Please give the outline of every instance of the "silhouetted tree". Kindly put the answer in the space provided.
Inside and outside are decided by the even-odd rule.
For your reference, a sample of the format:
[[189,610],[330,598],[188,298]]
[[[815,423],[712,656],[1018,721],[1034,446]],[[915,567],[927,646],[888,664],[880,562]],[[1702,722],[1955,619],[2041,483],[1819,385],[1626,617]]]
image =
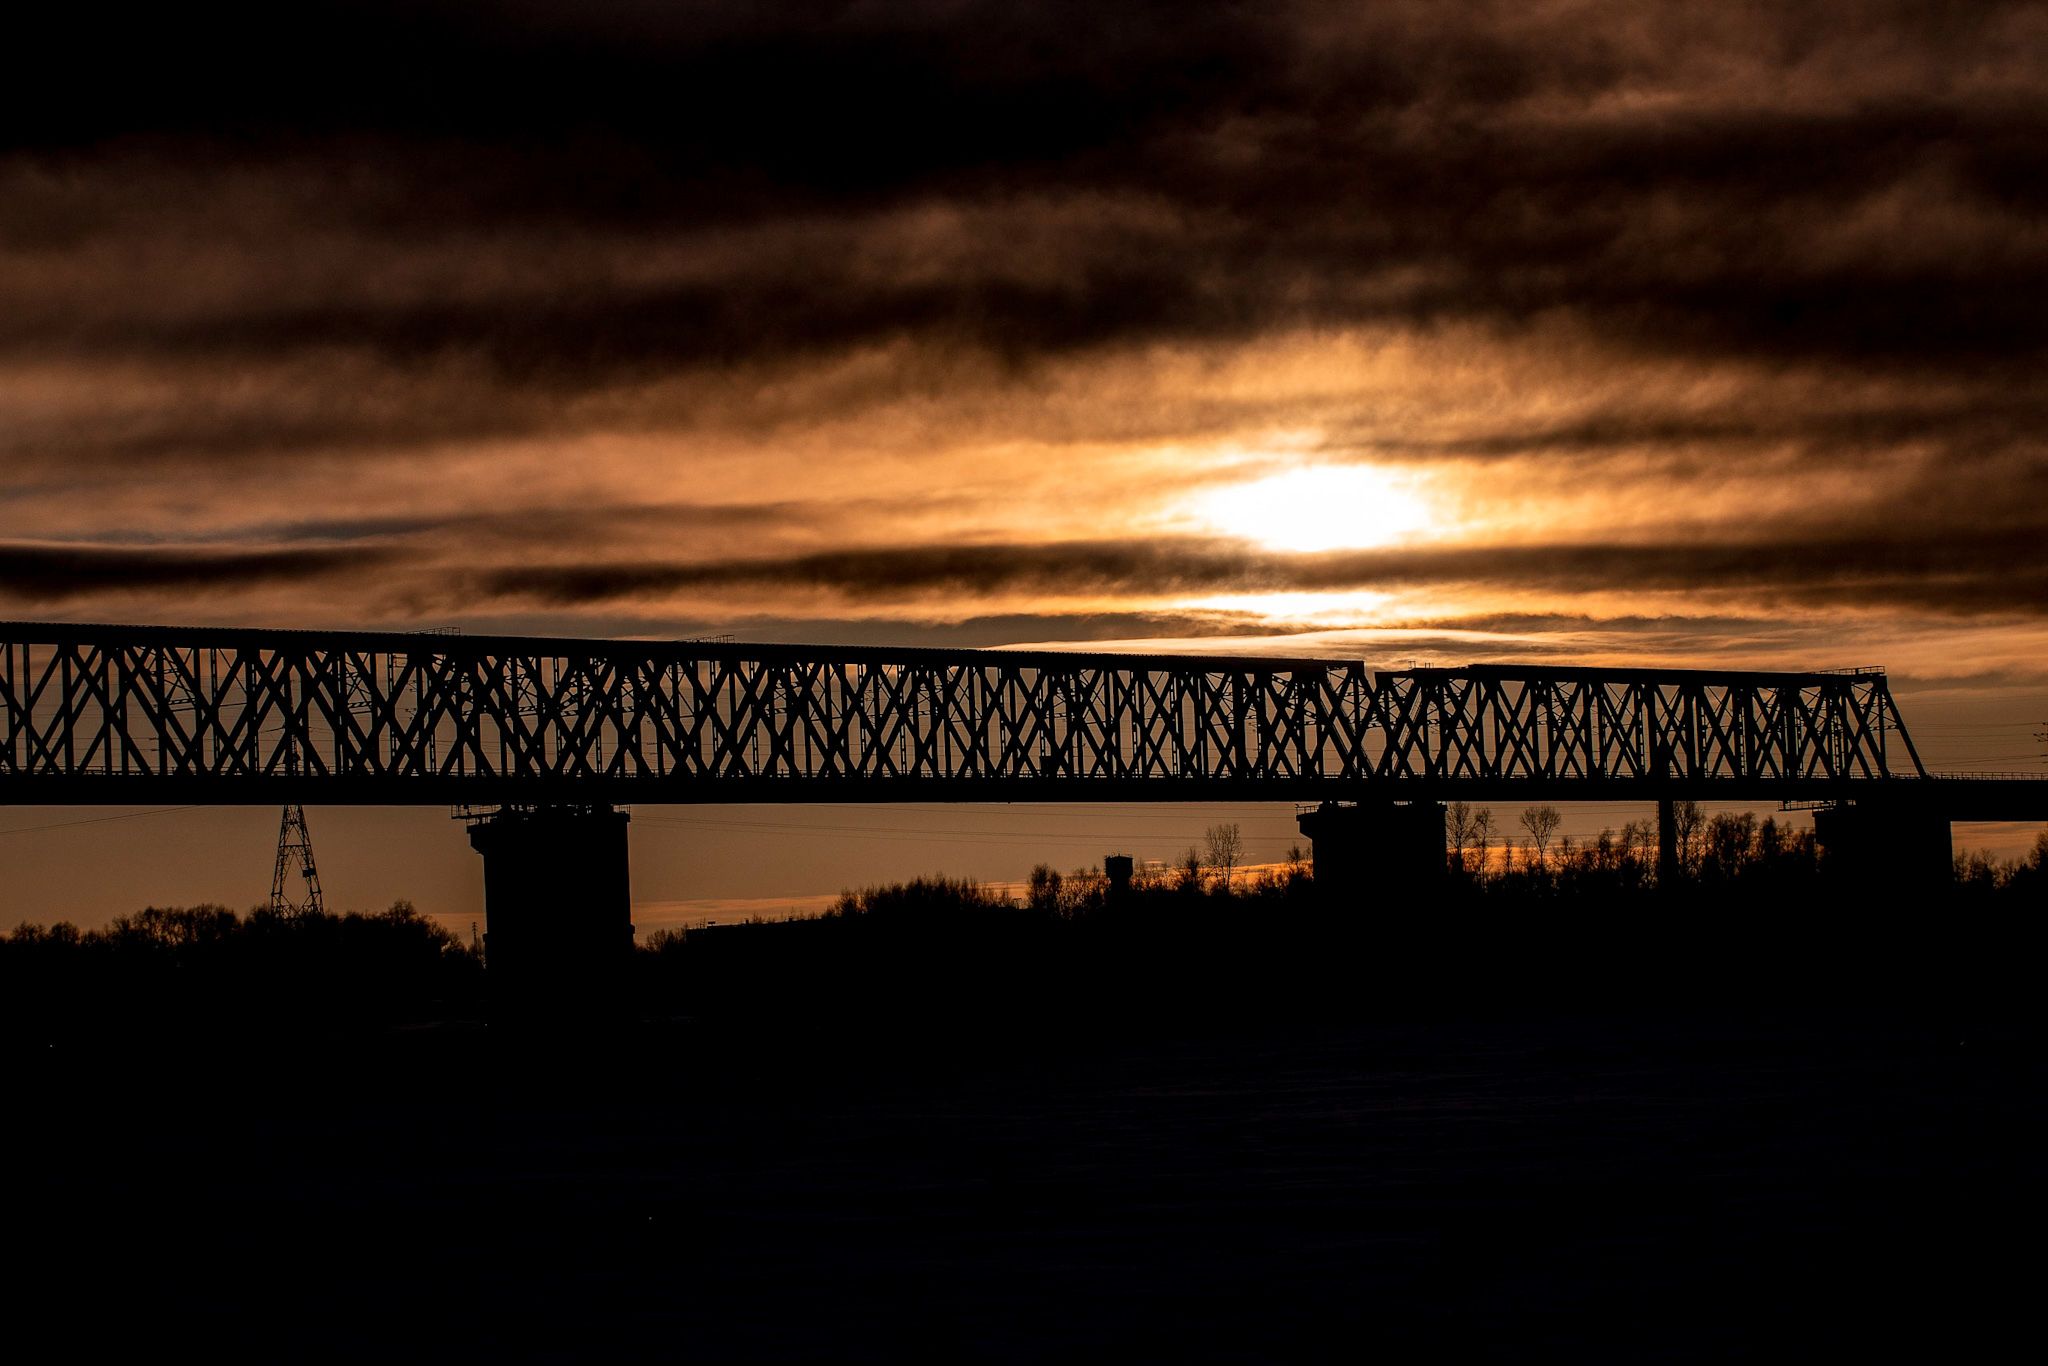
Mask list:
[[1751,861],[1757,833],[1757,823],[1753,812],[1738,813],[1716,813],[1707,821],[1702,856],[1702,875],[1724,880],[1734,877]]
[[1243,841],[1239,825],[1235,823],[1210,826],[1205,835],[1209,865],[1219,873],[1225,893],[1231,892],[1234,869],[1243,861]]
[[1997,861],[1984,851],[1955,850],[1952,859],[1952,876],[1955,883],[1962,888],[1980,891],[1996,887],[1999,870]]
[[323,1024],[388,1020],[435,1008],[434,1001],[474,1000],[482,989],[481,959],[441,925],[401,900],[382,913],[281,915],[261,906],[244,918],[217,904],[182,908],[150,907],[89,932],[64,923],[46,931],[26,924],[5,940],[10,975],[22,950],[44,959],[43,968],[0,988],[0,998],[16,987],[43,1003],[33,1008],[102,1020],[127,1019],[305,1021]]
[[[1008,900],[971,879],[952,879],[942,875],[915,878],[908,882],[843,892],[824,918],[845,920],[866,918],[923,919],[952,917],[962,910],[981,911],[1007,908]],[[1045,864],[1034,870],[1034,879],[1040,869],[1050,874],[1056,892],[1059,876]]]
[[1639,862],[1650,862],[1654,860],[1657,844],[1657,829],[1654,820],[1635,820],[1625,824],[1619,842],[1627,857]]
[[1546,806],[1526,808],[1520,819],[1523,827],[1529,832],[1535,865],[1540,868],[1544,865],[1547,847],[1562,821],[1561,815],[1554,807]]
[[1491,808],[1481,808],[1472,816],[1471,839],[1479,875],[1483,877],[1490,873],[1490,850],[1497,832],[1496,818]]
[[1689,874],[1697,870],[1700,837],[1706,818],[1696,802],[1689,800],[1679,800],[1672,803],[1672,814],[1680,871]]
[[1451,869],[1456,875],[1466,873],[1465,851],[1473,836],[1474,811],[1465,801],[1453,801],[1446,809],[1446,833],[1450,848]]
[[1108,881],[1099,865],[1074,868],[1062,881],[1058,899],[1059,914],[1071,918],[1098,912],[1107,905]]
[[1027,881],[1027,903],[1032,909],[1048,913],[1059,912],[1063,879],[1057,870],[1046,864],[1040,863],[1033,868]]

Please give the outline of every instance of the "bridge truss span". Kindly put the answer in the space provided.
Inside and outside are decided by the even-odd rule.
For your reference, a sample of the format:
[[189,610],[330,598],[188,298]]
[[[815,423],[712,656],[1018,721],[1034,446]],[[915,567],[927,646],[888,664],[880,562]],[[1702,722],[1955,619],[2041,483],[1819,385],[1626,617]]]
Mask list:
[[1451,780],[1523,779],[1773,783],[1887,778],[1898,762],[1907,776],[1925,776],[1881,669],[1797,674],[1475,666],[1459,669],[1426,669],[1378,676],[1379,727],[1386,736],[1379,776]]
[[1308,659],[869,648],[0,623],[0,798],[10,802],[447,802],[1326,799],[1439,797],[1816,797],[1923,773],[1881,672],[1753,673],[1480,666],[1373,673],[1357,662]]

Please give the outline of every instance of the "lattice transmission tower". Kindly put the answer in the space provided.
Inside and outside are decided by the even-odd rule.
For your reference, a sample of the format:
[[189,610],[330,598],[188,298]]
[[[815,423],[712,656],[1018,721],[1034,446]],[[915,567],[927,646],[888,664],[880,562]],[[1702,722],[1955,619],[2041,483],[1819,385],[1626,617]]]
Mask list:
[[[292,804],[283,808],[270,905],[272,913],[290,916],[318,914],[324,910],[322,892],[302,805]],[[298,895],[291,894],[295,880],[299,889]]]

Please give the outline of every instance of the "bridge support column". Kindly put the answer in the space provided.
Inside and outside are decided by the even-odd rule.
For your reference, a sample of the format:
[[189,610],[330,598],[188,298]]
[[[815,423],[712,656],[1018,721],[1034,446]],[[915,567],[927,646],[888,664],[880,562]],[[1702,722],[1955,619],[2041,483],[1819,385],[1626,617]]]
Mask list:
[[1375,900],[1412,897],[1439,889],[1448,877],[1443,803],[1434,802],[1399,803],[1382,801],[1349,805],[1327,802],[1298,818],[1299,829],[1312,841],[1312,865],[1318,899],[1328,908],[1361,909]]
[[1815,835],[1824,852],[1829,873],[1844,885],[1868,893],[1925,894],[1947,888],[1953,877],[1952,831],[1946,810],[1924,804],[1907,802],[1856,801],[1814,811]]
[[471,845],[485,858],[486,974],[494,1021],[508,1024],[562,1027],[600,1023],[621,1015],[633,943],[628,862],[627,814],[605,806],[506,807],[470,825]]

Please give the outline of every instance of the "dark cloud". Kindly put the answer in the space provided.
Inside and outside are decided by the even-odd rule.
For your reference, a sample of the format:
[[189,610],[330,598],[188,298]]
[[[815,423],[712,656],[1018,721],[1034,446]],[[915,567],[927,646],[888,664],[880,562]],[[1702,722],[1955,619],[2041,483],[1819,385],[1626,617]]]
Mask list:
[[[716,528],[750,533],[807,526],[828,519],[824,508],[796,503],[755,504],[641,504],[563,508],[526,508],[517,510],[372,519],[311,519],[276,527],[239,529],[244,538],[256,532],[281,542],[411,539],[461,544],[466,550],[503,553],[504,548],[607,540],[626,534],[681,536]],[[833,511],[841,516],[857,503],[836,505]]]
[[[16,50],[34,51],[0,105],[14,150],[49,172],[40,192],[16,189],[0,239],[30,253],[148,232],[157,210],[90,191],[95,167],[146,165],[186,182],[187,207],[231,238],[249,202],[216,196],[228,171],[274,177],[272,250],[325,278],[333,234],[401,249],[483,231],[479,253],[511,252],[507,282],[261,291],[215,306],[42,320],[20,309],[0,337],[13,345],[262,354],[338,345],[406,360],[452,352],[481,355],[511,374],[581,383],[668,366],[802,353],[900,334],[963,341],[1015,358],[1156,337],[1232,337],[1284,325],[1473,318],[1513,323],[1564,310],[1639,346],[1723,354],[1837,357],[1907,367],[2008,364],[2048,343],[2048,245],[2034,228],[2048,194],[2048,36],[2021,5],[1641,6],[1384,5],[1367,8],[1226,4],[490,5],[447,3],[41,10]],[[587,253],[705,242],[720,233],[721,268],[680,277],[578,269]],[[979,213],[947,241],[903,237],[886,268],[867,249],[895,211],[939,202]],[[763,229],[800,219],[825,226],[797,248]],[[1019,267],[1020,242],[1058,268]]]
[[117,591],[239,590],[282,585],[372,569],[393,559],[390,550],[368,547],[240,551],[15,545],[0,544],[0,595],[31,603],[55,602]]
[[[504,176],[497,162],[430,208],[469,204],[487,211],[715,218],[800,195],[829,201],[1021,163],[1054,162],[1233,101],[1263,73],[1284,69],[1297,42],[1285,15],[1253,6],[1137,0],[1110,11],[1072,0],[1001,5],[940,3],[578,4],[316,2],[287,9],[241,2],[173,12],[141,4],[115,5],[82,17],[53,8],[28,18],[16,35],[42,59],[22,70],[2,106],[13,145],[41,150],[90,147],[129,137],[270,147],[335,136],[517,148],[528,155],[526,177]],[[723,202],[705,204],[693,192],[708,183],[724,186]]]
[[1967,537],[1809,539],[1690,545],[1581,544],[1277,554],[1226,541],[1195,540],[910,547],[856,550],[775,559],[533,566],[493,571],[473,585],[481,599],[523,598],[554,606],[734,588],[824,590],[857,601],[885,601],[928,594],[970,599],[1004,593],[1056,595],[1317,592],[1456,584],[1579,594],[1618,593],[1736,594],[1800,604],[1906,606],[1962,615],[2048,612],[2048,527],[2035,526]]
[[[1956,617],[2048,615],[2048,526],[2029,525],[1963,535],[1810,537],[1693,544],[1549,544],[1283,554],[1226,539],[1186,539],[868,548],[776,557],[510,564],[468,569],[425,542],[247,549],[0,545],[0,595],[39,605],[121,594],[132,600],[307,586],[326,592],[369,593],[419,612],[626,610],[617,627],[630,635],[685,630],[670,603],[741,604],[782,596],[793,609],[767,615],[730,610],[705,618],[704,631],[746,630],[750,638],[874,638],[874,606],[943,602],[958,622],[916,628],[952,633],[995,644],[1007,629],[1068,638],[1267,633],[1310,626],[1234,609],[1041,610],[997,616],[963,611],[976,603],[1012,600],[1156,600],[1184,596],[1458,587],[1558,597],[1668,595],[1687,604],[1698,630],[1714,627],[1714,603],[1727,608],[1889,608]],[[1532,618],[1493,612],[1437,622],[1469,629],[1534,630]],[[836,602],[863,608],[863,625],[803,613],[798,605]],[[1601,629],[1626,636],[1631,618],[1620,618]]]
[[[2016,384],[2011,388],[1974,389],[1964,394],[1933,394],[1865,402],[1845,411],[1815,412],[1761,404],[1757,410],[1694,414],[1618,411],[1542,426],[1507,425],[1504,429],[1460,433],[1434,438],[1391,438],[1375,433],[1359,437],[1376,459],[1427,458],[1499,459],[1529,456],[1599,456],[1612,452],[1654,450],[1680,453],[1706,447],[1721,461],[1762,450],[1777,460],[1785,443],[1794,444],[1802,457],[1813,462],[1835,455],[1862,456],[1912,443],[1938,443],[1945,451],[1999,456],[2042,453],[2048,424],[2048,385],[2036,394]],[[1353,435],[1341,429],[1330,433],[1325,446],[1342,451]]]

